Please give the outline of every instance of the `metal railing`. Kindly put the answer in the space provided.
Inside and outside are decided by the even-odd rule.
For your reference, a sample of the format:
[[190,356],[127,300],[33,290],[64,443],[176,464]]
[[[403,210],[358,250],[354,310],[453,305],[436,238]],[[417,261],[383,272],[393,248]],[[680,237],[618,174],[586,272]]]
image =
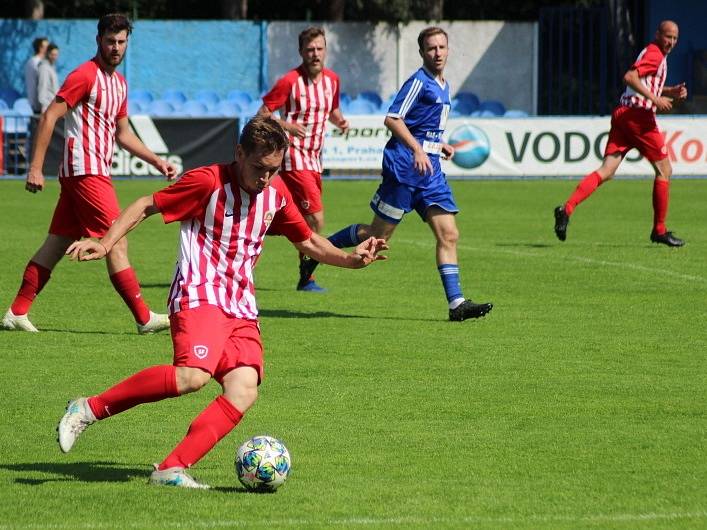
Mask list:
[[28,168],[32,144],[32,130],[36,129],[37,118],[13,113],[0,114],[0,176],[14,176],[26,174]]

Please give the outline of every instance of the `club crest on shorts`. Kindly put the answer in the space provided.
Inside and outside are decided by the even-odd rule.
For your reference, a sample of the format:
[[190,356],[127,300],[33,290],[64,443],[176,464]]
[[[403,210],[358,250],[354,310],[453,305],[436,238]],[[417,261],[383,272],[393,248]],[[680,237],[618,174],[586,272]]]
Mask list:
[[308,210],[310,206],[310,205],[309,201],[305,200],[304,200],[302,201],[301,202],[301,206],[303,210]]
[[266,227],[266,229],[269,228],[269,227],[272,222],[274,215],[275,214],[271,211],[267,211],[264,216],[263,221],[263,222]]
[[204,345],[194,345],[193,348],[194,353],[197,358],[202,359],[206,358],[208,354],[208,347]]

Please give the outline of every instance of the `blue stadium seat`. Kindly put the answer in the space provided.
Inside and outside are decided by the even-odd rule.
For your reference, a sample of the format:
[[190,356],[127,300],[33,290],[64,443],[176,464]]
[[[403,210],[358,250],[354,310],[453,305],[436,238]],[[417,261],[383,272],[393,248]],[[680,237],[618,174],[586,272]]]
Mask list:
[[505,106],[501,102],[494,100],[489,100],[481,102],[478,110],[482,112],[487,111],[492,113],[496,116],[503,116],[506,111]]
[[137,89],[135,90],[129,90],[128,95],[128,99],[134,101],[141,103],[144,107],[155,99],[153,95],[150,91],[141,89]]
[[175,89],[169,89],[164,91],[162,96],[162,100],[169,102],[175,109],[179,109],[187,101],[187,97],[181,90]]
[[198,90],[194,95],[194,100],[199,101],[205,104],[208,108],[212,108],[216,106],[220,100],[219,95],[215,91],[211,90]]
[[341,106],[348,106],[348,105],[352,100],[352,99],[349,94],[345,92],[341,92],[339,96]]
[[464,101],[466,105],[473,107],[472,112],[478,108],[480,104],[480,100],[476,94],[469,92],[459,91],[453,98],[459,101]]
[[382,103],[382,99],[378,93],[374,91],[364,91],[358,94],[358,99],[363,99],[369,101],[374,104],[376,109],[380,107]]
[[522,110],[518,110],[512,109],[511,110],[507,110],[504,115],[504,117],[511,118],[523,118],[528,117],[528,113]]
[[478,110],[478,102],[475,103],[473,100],[465,98],[460,99],[455,97],[451,102],[451,109],[460,115],[467,116],[471,115],[474,111]]
[[153,100],[149,105],[146,110],[149,115],[159,117],[163,117],[172,116],[175,110],[172,104],[166,101],[162,100]]
[[237,104],[241,107],[244,107],[250,104],[253,100],[249,93],[242,90],[235,89],[228,92],[226,100],[233,102]]
[[396,95],[397,94],[392,94],[378,106],[381,113],[386,114],[393,103],[395,99]]
[[225,100],[221,100],[215,107],[213,115],[217,116],[232,117],[238,116],[242,112],[242,107],[234,100],[227,99]]
[[347,112],[353,115],[374,114],[378,114],[378,107],[374,105],[371,101],[364,99],[357,98],[352,100],[347,107]]
[[0,88],[0,98],[6,102],[10,108],[18,98],[22,95],[13,88]]
[[30,104],[27,98],[19,98],[15,100],[12,108],[15,112],[24,116],[32,116],[34,113]]
[[2,99],[0,99],[0,112],[9,110],[9,107],[6,102]]
[[128,115],[137,115],[145,113],[145,106],[141,102],[132,100],[128,100]]
[[203,102],[195,100],[187,100],[179,109],[175,110],[174,115],[182,116],[197,117],[204,117],[208,115],[208,108]]

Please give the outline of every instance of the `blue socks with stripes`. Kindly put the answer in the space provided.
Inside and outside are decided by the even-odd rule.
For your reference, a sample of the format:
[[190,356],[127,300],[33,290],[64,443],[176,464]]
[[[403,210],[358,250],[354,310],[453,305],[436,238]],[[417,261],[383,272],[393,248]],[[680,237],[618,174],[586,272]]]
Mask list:
[[443,264],[438,266],[438,269],[448,302],[450,309],[454,309],[461,304],[464,300],[461,288],[459,276],[459,268],[457,264]]

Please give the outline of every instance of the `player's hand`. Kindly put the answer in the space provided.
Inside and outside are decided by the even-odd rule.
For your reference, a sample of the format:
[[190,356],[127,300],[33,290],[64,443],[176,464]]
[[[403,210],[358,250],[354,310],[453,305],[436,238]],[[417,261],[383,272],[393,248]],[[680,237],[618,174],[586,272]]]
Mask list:
[[158,158],[156,162],[154,163],[154,167],[161,173],[167,177],[167,180],[174,180],[177,176],[177,170],[175,166],[169,162],[162,158]]
[[297,123],[287,123],[287,130],[291,135],[302,139],[306,137],[307,132],[306,127],[301,124]]
[[348,121],[349,120],[343,119],[337,126],[341,131],[344,134],[348,132],[350,125]]
[[687,98],[688,93],[685,82],[683,82],[675,86],[677,94],[675,99],[684,100]]
[[655,104],[657,109],[664,112],[672,109],[672,103],[670,98],[662,96],[659,96],[656,100]]
[[30,168],[26,178],[26,183],[25,188],[28,192],[35,193],[43,190],[44,182],[45,180],[42,171]]
[[433,167],[429,158],[425,152],[421,149],[414,151],[414,165],[415,169],[419,174],[424,176],[433,173]]
[[450,160],[454,155],[455,151],[454,147],[449,144],[443,142],[442,147],[442,155],[445,160]]
[[360,260],[360,266],[364,267],[375,261],[387,259],[387,256],[379,254],[380,251],[387,250],[389,249],[385,239],[380,239],[372,236],[361,243],[354,249],[353,254],[357,256]]
[[107,249],[104,245],[97,241],[89,239],[87,239],[80,241],[76,241],[70,245],[66,251],[66,255],[70,256],[70,259],[74,260],[83,261],[97,260],[105,257],[107,253]]

